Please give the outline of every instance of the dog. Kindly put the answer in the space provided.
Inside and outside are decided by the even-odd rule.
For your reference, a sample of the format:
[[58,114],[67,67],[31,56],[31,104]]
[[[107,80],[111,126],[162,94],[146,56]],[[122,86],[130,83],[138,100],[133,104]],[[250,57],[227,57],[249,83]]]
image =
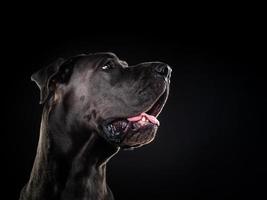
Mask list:
[[104,52],[105,53],[83,54],[66,59],[60,58],[49,65],[33,74],[31,78],[38,86],[40,90],[40,102],[43,106],[43,110],[37,151],[31,174],[28,182],[23,188],[20,195],[20,200],[79,200],[83,199],[94,200],[111,200],[115,198],[106,183],[106,165],[110,158],[116,154],[120,149],[133,149],[150,143],[155,137],[158,128],[160,124],[157,118],[166,102],[168,97],[171,73],[171,69],[167,64],[160,62],[147,62],[138,64],[134,66],[129,66],[126,61],[120,60],[114,53]]

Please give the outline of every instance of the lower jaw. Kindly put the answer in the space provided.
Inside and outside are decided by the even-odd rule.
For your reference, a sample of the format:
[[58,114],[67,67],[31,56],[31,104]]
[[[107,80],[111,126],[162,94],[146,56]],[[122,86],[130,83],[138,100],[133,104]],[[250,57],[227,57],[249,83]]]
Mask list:
[[130,148],[135,148],[140,147],[144,145],[148,144],[154,140],[156,133],[151,133],[147,138],[140,140],[137,141],[134,139],[133,138],[125,139],[119,146],[125,149]]
[[104,132],[106,140],[110,143],[119,147],[127,149],[128,148],[134,148],[142,146],[151,142],[155,137],[158,127],[158,126],[153,124],[149,124],[144,127],[140,128],[139,130],[135,130],[135,131],[130,129],[125,132],[117,132],[111,133],[106,129],[108,128],[104,128]]

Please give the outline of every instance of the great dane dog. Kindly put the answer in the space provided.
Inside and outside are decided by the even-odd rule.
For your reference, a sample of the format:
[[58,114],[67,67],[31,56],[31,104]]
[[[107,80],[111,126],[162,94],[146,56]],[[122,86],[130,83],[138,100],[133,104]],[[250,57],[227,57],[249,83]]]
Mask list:
[[43,111],[38,146],[36,156],[29,181],[21,191],[20,200],[113,200],[113,195],[106,183],[106,165],[110,158],[116,154],[120,149],[133,149],[149,143],[153,140],[157,131],[159,124],[157,117],[161,111],[168,97],[171,69],[167,64],[160,62],[147,62],[132,66],[128,66],[127,62],[120,60],[114,53],[104,53],[86,54],[78,55],[65,60],[61,58],[32,75],[31,79],[36,82],[40,90],[40,102],[43,106]]

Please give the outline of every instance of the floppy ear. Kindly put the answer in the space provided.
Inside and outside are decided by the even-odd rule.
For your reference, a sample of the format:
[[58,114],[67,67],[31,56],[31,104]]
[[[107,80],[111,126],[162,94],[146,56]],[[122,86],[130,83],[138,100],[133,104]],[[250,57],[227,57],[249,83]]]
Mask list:
[[31,76],[31,80],[35,82],[39,88],[40,90],[40,102],[38,103],[42,104],[46,101],[51,91],[50,84],[51,79],[59,72],[60,68],[65,61],[63,58],[60,58],[58,59],[52,63],[38,71]]

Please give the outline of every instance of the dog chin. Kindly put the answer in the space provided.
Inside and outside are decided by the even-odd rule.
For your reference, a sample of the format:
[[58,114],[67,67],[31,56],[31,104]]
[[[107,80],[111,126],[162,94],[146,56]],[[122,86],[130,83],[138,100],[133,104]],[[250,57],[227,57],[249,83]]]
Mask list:
[[126,149],[131,148],[131,149],[135,148],[140,147],[149,143],[153,141],[155,137],[157,132],[158,126],[151,124],[147,124],[141,128],[136,132],[133,131],[133,132],[126,134],[122,141],[122,142],[118,145],[124,149]]
[[127,122],[123,120],[118,120],[104,127],[105,139],[106,137],[107,141],[115,145],[124,149],[131,149],[135,148],[140,147],[151,142],[155,138],[156,132],[157,134],[158,125],[152,123],[147,121],[129,122],[130,121]]

